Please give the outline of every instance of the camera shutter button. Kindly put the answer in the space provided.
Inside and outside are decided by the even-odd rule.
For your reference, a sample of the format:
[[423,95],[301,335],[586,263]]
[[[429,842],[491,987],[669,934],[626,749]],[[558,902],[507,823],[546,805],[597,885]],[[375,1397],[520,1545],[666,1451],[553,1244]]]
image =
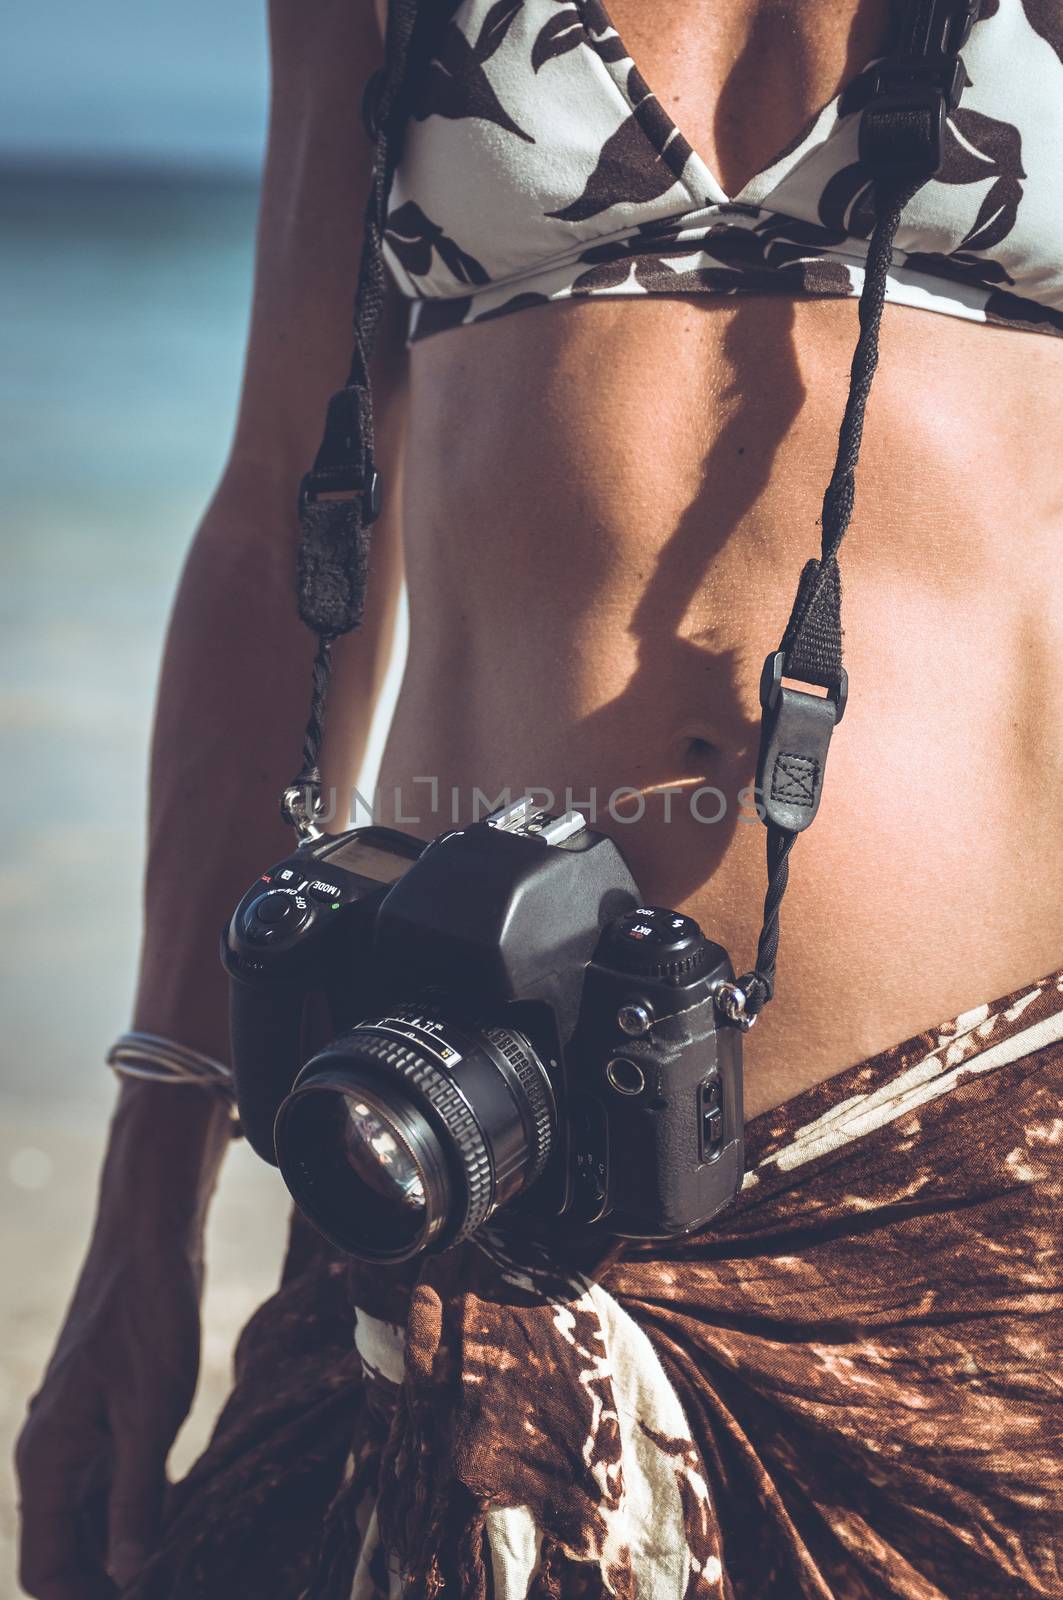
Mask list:
[[249,908],[244,925],[247,938],[258,943],[269,943],[279,938],[287,938],[301,927],[309,915],[309,903],[302,894],[284,890],[275,890],[264,895]]

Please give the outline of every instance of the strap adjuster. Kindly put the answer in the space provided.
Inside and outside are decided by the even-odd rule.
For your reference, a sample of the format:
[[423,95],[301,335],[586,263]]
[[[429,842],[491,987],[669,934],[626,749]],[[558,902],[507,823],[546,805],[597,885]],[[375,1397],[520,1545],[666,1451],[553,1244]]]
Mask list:
[[859,129],[859,160],[877,177],[907,182],[924,180],[940,169],[943,158],[947,113],[958,105],[967,76],[959,53],[981,11],[982,0],[931,0],[908,25],[901,53],[880,62],[872,77],[871,95],[862,112]]
[[873,105],[885,100],[898,105],[922,104],[929,95],[943,94],[948,108],[953,109],[958,104],[965,77],[964,64],[959,56],[952,54],[931,59],[914,59],[888,60],[881,62],[874,72],[869,103]]
[[301,480],[299,492],[299,506],[300,512],[325,495],[336,496],[358,495],[362,497],[362,524],[367,527],[378,519],[382,503],[382,484],[379,472],[370,464],[367,475],[354,468],[317,471],[311,469]]
[[[904,182],[923,180],[940,170],[944,153],[947,113],[950,106],[949,92],[936,77],[923,71],[909,74],[898,68],[896,74],[885,74],[879,91],[866,105],[861,115],[858,137],[859,162],[874,176]],[[962,64],[957,57],[955,64],[962,74]]]
[[[790,677],[794,675],[785,672],[785,650],[776,650],[766,657],[761,675],[759,696],[762,709],[765,713],[774,711],[782,692],[782,679],[784,675]],[[847,672],[842,667],[837,685],[821,684],[816,685],[827,689],[827,698],[835,707],[833,725],[837,726],[842,719],[847,702],[848,686]],[[795,681],[808,681],[812,680],[795,679]]]
[[313,465],[302,479],[299,495],[300,512],[324,496],[344,497],[361,496],[361,523],[364,528],[377,519],[381,506],[381,481],[375,467],[371,445],[371,422],[368,393],[364,386],[352,383],[332,396],[329,402],[323,438]]

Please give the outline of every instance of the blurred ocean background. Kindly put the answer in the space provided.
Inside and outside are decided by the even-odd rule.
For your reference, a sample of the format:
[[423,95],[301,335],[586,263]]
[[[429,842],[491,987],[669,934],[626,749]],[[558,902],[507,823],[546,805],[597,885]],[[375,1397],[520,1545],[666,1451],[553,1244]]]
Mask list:
[[[5,850],[0,875],[3,916],[0,1184],[5,1271],[0,1296],[0,1600],[17,1596],[11,1444],[54,1337],[92,1221],[96,1171],[114,1091],[102,1054],[128,1020],[137,944],[148,735],[162,633],[180,563],[227,453],[238,390],[250,293],[258,172],[266,123],[266,12],[259,0],[184,0],[180,8],[148,0],[57,1],[8,11],[0,57],[0,602],[3,612],[0,706]],[[279,1180],[239,1146],[230,1155],[211,1222],[204,1367],[196,1408],[170,1463],[177,1472],[193,1457],[224,1394],[235,1331],[270,1288],[279,1262],[287,1207]]]

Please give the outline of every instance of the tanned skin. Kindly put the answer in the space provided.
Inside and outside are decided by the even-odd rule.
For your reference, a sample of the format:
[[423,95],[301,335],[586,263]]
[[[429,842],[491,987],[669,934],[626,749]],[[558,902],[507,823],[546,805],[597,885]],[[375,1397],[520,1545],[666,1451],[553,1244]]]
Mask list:
[[[782,634],[802,563],[814,553],[857,330],[857,302],[777,297],[572,301],[437,335],[405,354],[397,306],[382,336],[374,374],[388,508],[377,527],[367,625],[338,648],[325,780],[348,791],[361,766],[405,567],[411,607],[411,655],[382,765],[380,817],[428,837],[450,824],[450,797],[536,785],[579,799],[631,787],[648,802],[641,822],[597,818],[618,840],[647,900],[686,910],[745,967],[753,958],[765,883],[763,830],[739,794],[754,779],[760,663]],[[850,709],[833,742],[821,813],[792,854],[776,998],[746,1039],[747,1109],[752,1116],[910,1034],[1055,968],[1063,945],[1063,854],[1053,800],[1063,779],[1062,341],[888,305],[858,474],[856,513],[842,555]],[[155,727],[143,961],[134,1024],[226,1056],[225,989],[216,954],[217,931],[249,881],[290,844],[275,815],[303,724],[312,643],[294,614],[294,491],[315,449],[326,398],[343,381],[369,153],[357,116],[362,82],[382,56],[370,0],[272,1],[273,105],[245,386],[230,462],[192,547],[170,624]],[[24,1587],[39,1600],[88,1600],[137,1571],[156,1537],[168,1449],[192,1398],[197,1367],[203,1219],[227,1140],[223,1115],[204,1097],[138,1084],[119,1095],[89,1253],[51,1363],[20,1441]],[[886,44],[890,0],[613,0],[611,16],[654,90],[731,194]],[[729,804],[719,823],[698,821],[680,797],[666,822],[661,790],[719,787]],[[91,1477],[102,1490],[88,1543],[75,1516]],[[436,778],[441,809],[430,811],[423,776]],[[386,814],[397,788],[405,819]]]

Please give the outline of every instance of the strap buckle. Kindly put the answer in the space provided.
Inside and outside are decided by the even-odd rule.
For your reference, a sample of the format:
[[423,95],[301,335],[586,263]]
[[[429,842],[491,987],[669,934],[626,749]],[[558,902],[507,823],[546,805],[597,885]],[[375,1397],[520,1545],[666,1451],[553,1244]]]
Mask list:
[[322,442],[312,467],[301,480],[299,495],[300,512],[324,496],[361,496],[361,525],[366,527],[376,520],[381,508],[381,481],[373,460],[371,445],[371,423],[368,394],[365,387],[353,382],[332,396],[329,402]]
[[[862,111],[858,139],[859,163],[876,177],[909,182],[928,178],[942,166],[948,110],[958,97],[948,100],[949,90],[940,83],[940,77],[918,62],[910,72],[902,63],[891,63],[879,70],[875,94]],[[954,66],[962,73],[962,63],[957,57]]]
[[378,519],[382,503],[382,486],[379,471],[370,463],[367,475],[354,468],[307,472],[301,480],[299,491],[299,511],[315,503],[324,495],[334,496],[357,495],[362,497],[362,524],[367,527]]
[[786,687],[782,683],[785,653],[780,650],[767,655],[761,677],[760,698],[763,715],[756,779],[765,821],[789,833],[801,832],[811,824],[819,808],[830,737],[844,714],[848,688],[847,674],[841,668],[839,682],[829,686],[825,697]]
[[281,795],[280,806],[281,815],[285,823],[297,832],[299,845],[313,843],[324,834],[317,821],[322,809],[320,778],[294,782],[285,788]]
[[903,52],[880,63],[873,74],[870,100],[864,107],[859,126],[859,160],[878,177],[910,181],[923,180],[940,169],[943,157],[947,113],[957,106],[967,77],[959,53],[980,13],[981,0],[932,0],[919,10],[917,24],[907,29]]
[[[783,691],[782,676],[794,676],[784,671],[786,651],[780,649],[771,653],[766,657],[762,671],[759,695],[761,707],[765,713],[774,711]],[[835,708],[832,726],[836,727],[842,719],[847,704],[848,686],[848,676],[844,668],[839,668],[840,674],[837,684],[821,684],[817,686],[827,688],[827,699]],[[794,681],[806,681],[801,678]]]
[[749,1031],[755,1023],[759,1013],[750,1007],[748,994],[738,981],[724,981],[719,984],[714,994],[715,1004],[726,1020],[744,1032]]

